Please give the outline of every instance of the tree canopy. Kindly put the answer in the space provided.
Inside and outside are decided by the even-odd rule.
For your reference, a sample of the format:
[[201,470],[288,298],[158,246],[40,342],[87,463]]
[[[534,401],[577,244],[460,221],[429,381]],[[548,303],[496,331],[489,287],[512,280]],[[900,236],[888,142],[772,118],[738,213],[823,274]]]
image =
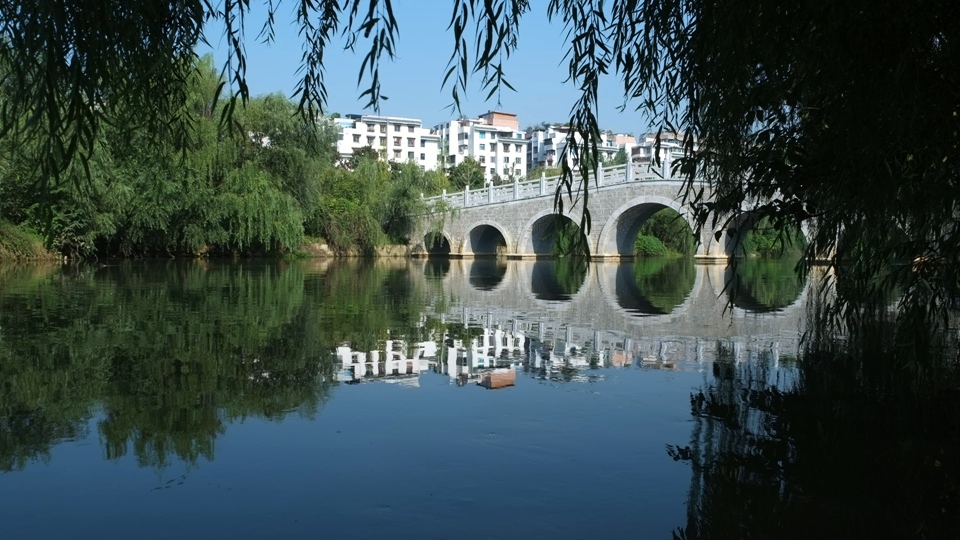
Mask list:
[[[569,126],[581,135],[567,147],[584,163],[598,163],[601,135],[596,116],[600,78],[609,73],[622,85],[625,107],[647,111],[655,127],[682,134],[685,158],[673,163],[687,180],[686,196],[695,206],[699,226],[721,231],[751,211],[775,224],[813,225],[807,256],[825,256],[844,266],[844,277],[873,292],[902,286],[909,304],[923,307],[921,318],[937,315],[957,291],[960,272],[960,229],[957,224],[960,86],[960,5],[951,0],[904,2],[801,0],[797,2],[708,0],[549,0],[545,15],[565,26],[569,81],[581,93],[570,109]],[[256,30],[259,39],[272,40],[281,3],[267,0],[268,19],[261,29],[246,28],[250,2],[191,0],[164,3],[111,0],[80,0],[72,2],[0,2],[1,135],[36,142],[41,191],[62,179],[71,166],[88,167],[104,124],[125,131],[144,127],[151,138],[178,138],[190,133],[191,118],[184,113],[198,44],[212,39],[211,28],[221,28],[230,51],[221,82],[233,90],[221,118],[231,120],[236,103],[247,101],[245,40]],[[393,58],[400,27],[389,0],[317,0],[296,3],[295,17],[303,43],[300,81],[294,96],[301,114],[314,119],[325,107],[324,59],[334,38],[345,38],[349,48],[364,56],[358,80],[370,108],[377,109],[381,100],[380,63]],[[516,48],[523,18],[531,14],[528,0],[450,0],[453,45],[444,83],[457,107],[469,84],[477,84],[490,98],[510,86],[503,64]],[[592,170],[565,171],[554,203],[562,209],[567,197],[588,198]],[[913,262],[881,275],[881,267],[891,260]],[[589,213],[580,227],[589,230]]]

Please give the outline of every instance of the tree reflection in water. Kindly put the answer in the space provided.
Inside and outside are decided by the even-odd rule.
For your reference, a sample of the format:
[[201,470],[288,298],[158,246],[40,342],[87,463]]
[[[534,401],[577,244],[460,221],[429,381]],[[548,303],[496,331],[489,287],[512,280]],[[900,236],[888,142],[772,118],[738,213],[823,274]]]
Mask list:
[[640,314],[651,315],[669,314],[687,298],[693,288],[696,278],[696,267],[692,258],[642,258],[632,263],[621,263],[617,270],[616,289],[618,303],[623,308]]
[[531,274],[531,290],[537,299],[551,301],[567,301],[578,292],[583,285],[589,269],[589,264],[586,259],[579,257],[564,257],[552,259],[535,261]]
[[731,353],[714,363],[711,376],[691,399],[693,426],[689,443],[666,446],[670,457],[690,463],[692,475],[686,524],[675,531],[674,538],[692,539],[719,538],[955,538],[960,518],[960,412],[951,382],[930,383],[925,394],[878,392],[875,384],[866,384],[863,371],[847,369],[853,363],[808,348],[798,368],[774,369],[769,355],[756,362],[736,363]]
[[797,263],[795,259],[749,258],[733,261],[724,274],[728,295],[733,305],[752,312],[763,312],[778,311],[796,302],[806,285],[806,274],[798,274],[795,269]]
[[[356,264],[332,266],[327,272],[307,273],[303,265],[267,264],[238,265],[193,262],[162,265],[121,264],[117,266],[55,269],[43,277],[4,276],[4,309],[0,311],[0,378],[3,382],[0,406],[0,470],[22,469],[29,461],[46,459],[52,446],[65,439],[81,438],[96,412],[107,459],[117,459],[131,452],[141,466],[165,467],[173,457],[189,463],[213,458],[214,442],[230,422],[250,417],[278,420],[293,412],[310,418],[324,405],[335,383],[332,349],[346,338],[368,347],[390,330],[414,329],[421,311],[403,268]],[[380,309],[385,301],[396,309]]]

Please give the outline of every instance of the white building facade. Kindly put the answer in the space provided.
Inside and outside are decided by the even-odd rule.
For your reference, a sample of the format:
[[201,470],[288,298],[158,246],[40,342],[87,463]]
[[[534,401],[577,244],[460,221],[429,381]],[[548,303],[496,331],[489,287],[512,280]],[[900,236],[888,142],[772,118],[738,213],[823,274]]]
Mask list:
[[[528,164],[530,169],[539,168],[558,168],[562,166],[560,156],[564,154],[569,143],[570,131],[569,126],[555,125],[542,129],[532,130],[527,133],[527,137],[531,140],[528,156]],[[624,149],[629,157],[636,140],[632,135],[603,133],[603,142],[598,146],[601,162],[607,162],[613,159],[620,149]],[[577,170],[579,165],[578,158],[573,152],[567,152],[566,157],[567,163],[573,170]],[[577,141],[583,140],[578,134],[574,134]]]
[[455,120],[436,126],[435,131],[439,134],[441,152],[444,168],[449,169],[463,162],[467,157],[471,157],[483,167],[485,181],[497,183],[526,177],[528,149],[530,142],[520,130],[516,115],[497,111],[491,111],[474,119]]
[[349,159],[358,148],[370,147],[379,153],[382,159],[399,163],[412,162],[419,165],[425,170],[437,170],[440,156],[440,135],[422,126],[422,120],[400,117],[365,115],[348,115],[334,120],[340,129],[337,147],[341,159]]
[[[630,153],[632,162],[647,166],[658,171],[665,176],[670,176],[672,164],[683,155],[682,139],[684,135],[671,132],[663,131],[660,135],[660,147],[658,151],[656,141],[657,133],[650,133],[642,135],[639,142]],[[655,164],[659,161],[659,165]]]

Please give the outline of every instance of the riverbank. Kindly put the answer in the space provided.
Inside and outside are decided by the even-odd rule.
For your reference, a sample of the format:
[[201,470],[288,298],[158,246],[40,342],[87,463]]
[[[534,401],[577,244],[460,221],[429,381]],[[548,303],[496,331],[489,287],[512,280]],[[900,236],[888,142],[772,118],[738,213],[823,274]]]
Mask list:
[[42,240],[39,235],[16,226],[0,219],[0,261],[55,260],[58,256],[45,249]]

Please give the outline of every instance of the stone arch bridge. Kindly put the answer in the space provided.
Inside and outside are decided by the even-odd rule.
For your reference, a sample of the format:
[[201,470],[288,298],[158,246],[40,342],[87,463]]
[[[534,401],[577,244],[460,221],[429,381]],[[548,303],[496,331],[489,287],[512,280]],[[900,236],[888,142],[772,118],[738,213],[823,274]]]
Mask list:
[[[417,255],[444,254],[456,257],[503,255],[509,258],[524,259],[550,256],[557,236],[558,222],[553,203],[559,177],[535,179],[432,197],[424,200],[441,210],[422,219],[411,241],[411,252]],[[683,180],[664,176],[670,169],[666,165],[660,173],[652,171],[645,165],[632,164],[599,168],[595,183],[591,186],[588,203],[592,225],[586,236],[593,260],[612,260],[634,257],[634,240],[645,220],[663,208],[671,208],[679,212],[694,230],[690,209],[682,201]],[[702,259],[725,259],[731,256],[734,243],[726,232],[717,239],[710,230],[704,230],[698,239],[696,257]],[[584,208],[581,198],[572,203],[566,199],[561,220],[579,226]],[[433,231],[441,231],[438,239]]]

